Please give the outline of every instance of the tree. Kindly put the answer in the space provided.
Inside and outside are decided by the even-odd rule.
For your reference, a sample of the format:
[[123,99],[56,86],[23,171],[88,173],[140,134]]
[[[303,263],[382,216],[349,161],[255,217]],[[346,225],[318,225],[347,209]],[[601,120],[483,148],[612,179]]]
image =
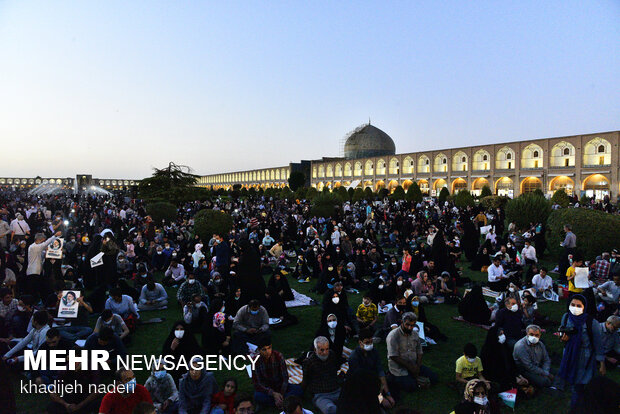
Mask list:
[[551,202],[559,205],[564,208],[569,207],[567,206],[571,203],[570,202],[569,198],[564,189],[560,189],[556,191],[555,192],[551,198]]
[[196,189],[195,184],[198,176],[191,173],[191,167],[180,165],[170,162],[168,167],[160,169],[154,167],[154,172],[151,176],[140,181],[139,190],[140,197],[146,200],[157,201],[171,201],[176,202],[183,201],[185,198],[190,197],[192,192]]
[[414,181],[407,190],[406,197],[407,200],[412,202],[419,203],[423,200],[423,196],[420,189],[419,185]]
[[440,192],[438,197],[438,201],[443,204],[447,200],[450,195],[450,193],[447,187],[443,187]]
[[532,223],[546,223],[550,213],[551,213],[551,205],[549,201],[544,198],[534,193],[525,193],[516,198],[509,201],[506,205],[506,219],[510,222],[516,223],[518,229],[525,229]]
[[364,198],[364,190],[363,190],[359,187],[354,190],[354,195],[353,193],[352,200],[353,202],[357,202],[363,200]]
[[382,200],[388,196],[389,194],[389,190],[385,188],[381,188],[377,193],[378,198]]
[[175,205],[171,203],[167,202],[155,202],[146,205],[146,210],[148,215],[153,219],[156,224],[160,225],[163,219],[169,222],[173,221],[177,215],[177,209]]
[[480,198],[486,197],[488,196],[492,196],[493,194],[489,186],[488,185],[484,185],[481,190]]
[[473,207],[475,204],[474,198],[468,190],[460,190],[454,197],[454,203],[457,207],[461,208],[468,207]]
[[306,187],[299,187],[295,192],[295,198],[301,200],[306,199],[308,190],[310,190]]
[[341,202],[339,195],[332,193],[321,193],[315,197],[312,204],[312,208],[311,212],[312,216],[328,218],[332,217],[336,217],[338,207],[340,206]]
[[228,213],[221,211],[209,209],[205,209],[198,211],[194,217],[194,231],[205,242],[211,239],[213,234],[218,234],[224,237],[224,236],[228,234],[232,228],[233,222],[232,218]]
[[282,188],[280,192],[280,198],[283,199],[287,200],[293,198],[294,194],[288,186],[286,186]]
[[315,198],[318,194],[318,192],[316,188],[314,187],[309,187],[306,194],[306,199],[311,200]]
[[350,200],[349,192],[347,190],[344,186],[340,186],[335,189],[336,194],[338,194],[342,201],[342,202],[346,202]]
[[398,185],[394,190],[395,191],[391,194],[391,198],[394,200],[404,200],[406,196],[405,192],[402,186]]
[[293,191],[295,191],[299,188],[304,186],[305,184],[306,179],[304,173],[300,171],[294,171],[290,173],[288,180],[288,184],[289,188]]
[[366,187],[364,190],[364,198],[368,201],[370,201],[374,199],[375,198],[375,194],[374,193],[370,187]]

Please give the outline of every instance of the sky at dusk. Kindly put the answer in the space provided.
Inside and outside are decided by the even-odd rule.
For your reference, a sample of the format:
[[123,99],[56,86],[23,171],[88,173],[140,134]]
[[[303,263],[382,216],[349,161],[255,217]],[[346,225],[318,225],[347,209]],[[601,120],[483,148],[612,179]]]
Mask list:
[[387,133],[395,140],[397,153],[608,131],[620,129],[620,1],[521,1],[517,2],[411,1],[302,2],[298,1],[50,1],[0,0],[0,177],[73,176],[77,173],[92,173],[94,177],[141,178],[150,175],[152,167],[167,165],[169,161],[191,166],[198,175],[284,165],[301,160],[340,155],[339,143],[349,131],[371,119],[371,123]]

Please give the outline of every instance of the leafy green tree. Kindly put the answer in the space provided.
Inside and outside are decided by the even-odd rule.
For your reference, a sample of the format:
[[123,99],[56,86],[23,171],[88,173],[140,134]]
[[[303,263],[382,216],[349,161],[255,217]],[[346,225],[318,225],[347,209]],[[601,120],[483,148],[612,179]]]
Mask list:
[[195,226],[194,230],[204,242],[210,240],[213,234],[219,234],[224,237],[225,235],[229,233],[232,228],[233,222],[232,218],[228,213],[221,211],[209,209],[205,209],[198,211],[194,217]]
[[438,201],[443,204],[447,200],[450,195],[450,193],[447,187],[442,187],[438,197]]
[[289,188],[293,191],[295,191],[299,188],[304,186],[305,184],[306,179],[304,173],[299,171],[295,171],[290,173],[288,180],[288,184]]
[[493,194],[489,186],[487,185],[486,185],[482,187],[480,197],[481,198],[489,196],[492,196]]
[[353,193],[352,200],[353,202],[357,202],[363,200],[364,198],[364,190],[358,187],[354,191],[354,195]]
[[342,202],[345,202],[350,200],[349,192],[347,190],[344,186],[338,186],[335,191],[339,196],[341,198]]
[[148,215],[153,219],[156,224],[161,224],[162,220],[169,222],[173,221],[177,215],[177,209],[175,205],[171,203],[167,202],[154,202],[146,205],[146,210]]
[[286,186],[282,188],[280,192],[280,198],[283,199],[288,200],[293,198],[294,196],[294,194],[288,186]]
[[551,203],[543,197],[541,197],[533,192],[522,194],[516,198],[507,202],[505,211],[507,221],[516,223],[518,229],[525,229],[532,223],[546,223],[550,213],[551,213]]
[[455,195],[454,196],[454,202],[456,206],[460,208],[469,207],[473,207],[475,204],[474,198],[468,190],[461,190]]
[[139,187],[139,194],[142,199],[153,201],[168,201],[177,202],[182,201],[192,193],[196,189],[195,184],[198,176],[191,173],[191,168],[186,166],[180,165],[170,162],[168,167],[160,169],[155,167],[152,176],[141,180]]
[[341,203],[340,196],[334,193],[320,193],[313,199],[311,212],[312,216],[328,218],[332,217],[336,217],[338,209]]
[[366,187],[364,190],[364,198],[369,201],[374,200],[375,196],[375,195],[371,188],[370,187]]
[[570,205],[570,200],[568,195],[567,194],[564,189],[560,189],[556,191],[555,192],[551,198],[551,202],[559,205],[564,208],[568,207],[569,203]]
[[309,189],[306,187],[299,187],[295,192],[295,198],[301,200],[305,199],[307,198],[307,194]]
[[391,198],[395,200],[404,200],[406,196],[406,194],[402,186],[398,185],[394,190],[395,191],[391,194]]
[[423,196],[419,186],[415,180],[409,187],[406,194],[406,200],[411,201],[417,203],[419,203],[423,200]]
[[388,197],[389,193],[389,190],[385,188],[381,188],[378,192],[377,190],[377,197],[382,200],[387,197]]
[[306,194],[306,199],[311,200],[315,198],[318,194],[318,190],[314,187],[309,187]]

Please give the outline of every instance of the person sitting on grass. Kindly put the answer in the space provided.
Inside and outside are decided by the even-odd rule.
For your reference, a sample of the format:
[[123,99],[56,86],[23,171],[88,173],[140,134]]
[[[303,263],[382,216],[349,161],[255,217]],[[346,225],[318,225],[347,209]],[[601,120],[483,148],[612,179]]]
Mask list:
[[46,341],[46,336],[47,332],[50,328],[48,324],[49,318],[47,311],[42,310],[34,313],[32,320],[32,325],[33,329],[12,348],[3,356],[3,359],[9,363],[15,363],[19,361],[23,361],[23,355],[18,356],[24,349],[30,345],[35,354]]
[[483,366],[481,360],[477,355],[477,350],[475,345],[471,343],[466,343],[463,349],[463,354],[456,362],[456,372],[455,377],[458,384],[463,386],[473,379],[478,379],[483,381],[487,381],[482,374],[483,370]]
[[123,295],[121,289],[117,287],[115,287],[110,290],[110,296],[106,301],[105,308],[122,317],[125,323],[131,332],[135,331],[139,317],[137,307],[130,295]]
[[377,305],[373,303],[370,296],[367,294],[364,295],[362,303],[358,307],[356,313],[356,317],[361,330],[362,329],[369,327],[374,329],[376,323],[378,318],[378,312]]
[[119,369],[116,373],[115,377],[119,384],[114,391],[109,392],[104,396],[99,409],[99,414],[132,414],[134,409],[139,403],[144,402],[152,404],[151,396],[145,387],[137,383],[134,373],[130,370],[124,369]]
[[118,337],[126,343],[128,342],[130,332],[128,328],[123,320],[119,315],[115,314],[109,309],[105,309],[101,314],[97,320],[95,327],[94,332],[100,332],[101,328],[105,326],[110,327]]
[[196,295],[202,296],[204,292],[204,289],[200,282],[196,279],[194,273],[189,273],[187,278],[180,286],[177,292],[177,300],[182,307],[192,301],[192,298]]
[[[172,355],[177,362],[182,355],[187,362],[195,355],[201,355],[201,350],[194,336],[189,329],[188,325],[183,321],[178,321],[174,323],[171,331],[163,344],[161,355]],[[177,370],[169,373],[176,379],[178,379],[182,373]]]
[[336,403],[339,397],[341,389],[338,379],[338,372],[340,368],[340,361],[329,347],[329,342],[327,338],[320,336],[314,339],[314,351],[303,363],[303,379],[301,385],[305,392],[307,390],[311,393],[313,402],[322,414],[335,414],[337,411]]
[[261,406],[274,406],[279,409],[283,409],[283,401],[286,396],[292,395],[303,396],[303,391],[300,386],[289,383],[286,361],[280,352],[273,350],[271,338],[266,335],[258,345],[259,357],[256,362],[255,369],[252,374],[252,381],[255,389],[254,396],[254,401]]
[[86,350],[106,350],[109,354],[109,364],[116,366],[117,356],[123,358],[128,354],[122,341],[114,332],[111,327],[104,326],[97,332],[95,332],[88,337],[83,348]]
[[541,332],[541,328],[536,325],[529,325],[526,329],[526,336],[518,341],[514,346],[513,357],[519,370],[521,375],[528,379],[529,383],[537,387],[550,387],[554,377],[550,371],[551,365],[551,360],[544,344],[540,342]]
[[309,410],[303,408],[301,398],[293,395],[285,397],[283,405],[283,411],[279,414],[313,414],[313,412]]
[[177,387],[173,378],[164,368],[160,360],[152,369],[151,374],[145,383],[145,387],[149,392],[156,408],[162,414],[173,414],[177,412],[178,408],[178,392]]
[[500,414],[501,410],[496,402],[488,399],[489,385],[484,381],[476,379],[472,379],[465,386],[463,401],[456,406],[452,414]]
[[523,322],[523,314],[519,307],[516,298],[512,297],[507,297],[504,301],[505,307],[497,311],[495,323],[501,333],[505,335],[508,346],[512,349],[517,341],[523,337],[523,329],[525,326]]
[[212,398],[212,410],[210,414],[235,414],[235,401],[237,388],[238,388],[236,379],[230,378],[224,381],[224,389],[214,394]]
[[248,304],[240,308],[235,317],[233,324],[232,351],[237,355],[243,355],[247,354],[247,342],[255,344],[261,341],[262,338],[270,334],[269,325],[269,316],[265,308],[261,306],[259,300],[253,299]]
[[201,357],[196,357],[191,360],[189,372],[184,374],[179,383],[179,414],[203,414],[210,413],[211,407],[212,396],[218,391],[218,387],[212,372],[208,372],[201,366],[203,363]]
[[234,414],[253,414],[255,413],[254,408],[254,404],[251,398],[247,396],[245,396],[237,399],[235,403],[235,409]]
[[149,276],[145,285],[142,286],[138,305],[138,309],[142,311],[167,309],[168,297],[166,290],[160,283],[156,283],[151,276]]
[[532,286],[535,290],[536,296],[539,297],[544,297],[545,294],[549,294],[553,287],[553,281],[551,277],[547,273],[547,267],[541,267],[538,274],[534,275],[532,279]]
[[187,301],[183,307],[183,313],[184,321],[188,324],[190,331],[196,333],[201,331],[208,318],[208,306],[202,301],[202,297],[199,293],[195,293],[188,303]]

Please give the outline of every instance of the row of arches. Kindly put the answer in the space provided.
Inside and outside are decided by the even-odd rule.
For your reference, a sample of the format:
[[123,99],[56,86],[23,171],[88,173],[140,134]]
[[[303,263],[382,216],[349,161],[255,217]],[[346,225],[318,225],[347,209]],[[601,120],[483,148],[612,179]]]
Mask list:
[[[481,177],[475,179],[470,186],[464,178],[457,178],[450,183],[445,179],[440,178],[435,180],[420,179],[416,180],[423,194],[429,194],[432,189],[438,193],[445,186],[452,194],[467,189],[475,195],[479,195],[483,187],[488,186],[494,194],[511,197],[515,195],[515,186],[512,178],[505,176],[491,181]],[[575,191],[575,183],[573,179],[567,176],[557,176],[550,179],[545,189],[540,177],[524,177],[519,184],[519,193],[525,193],[540,190],[544,192],[552,193],[560,189],[564,190],[571,196]],[[580,189],[586,192],[586,196],[601,199],[606,195],[610,195],[610,180],[602,174],[593,174],[586,177],[580,184]],[[386,188],[391,192],[400,184],[406,192],[413,183],[413,180],[407,179],[401,183],[397,180],[374,180],[359,181],[356,188],[370,188],[376,191]],[[352,183],[348,181],[322,182],[313,185],[320,191],[326,187],[332,189],[342,186],[349,187]]]
[[286,181],[289,177],[289,169],[281,168],[282,169],[263,170],[224,174],[220,174],[212,176],[206,176],[199,179],[199,184],[219,184],[244,183],[262,181]]
[[[313,166],[312,178],[364,176],[377,175],[385,175],[412,174],[417,166],[417,173],[443,172],[447,172],[450,164],[452,171],[468,171],[470,167],[474,171],[491,171],[492,156],[487,150],[481,149],[473,154],[471,162],[468,155],[463,151],[459,151],[452,155],[452,159],[442,153],[437,154],[432,161],[427,155],[420,155],[416,162],[412,156],[405,156],[402,167],[398,158],[392,158],[387,161],[383,159],[378,159],[375,166],[373,160],[351,162]],[[582,152],[582,166],[589,166],[611,165],[611,144],[607,140],[600,138],[595,138],[585,145]],[[548,159],[549,168],[575,167],[576,148],[569,141],[562,141],[555,144],[550,151]],[[539,169],[545,166],[544,150],[538,144],[532,143],[524,148],[521,154],[520,163],[520,169]],[[516,151],[509,146],[503,146],[497,153],[495,159],[495,170],[512,170],[516,168]]]

